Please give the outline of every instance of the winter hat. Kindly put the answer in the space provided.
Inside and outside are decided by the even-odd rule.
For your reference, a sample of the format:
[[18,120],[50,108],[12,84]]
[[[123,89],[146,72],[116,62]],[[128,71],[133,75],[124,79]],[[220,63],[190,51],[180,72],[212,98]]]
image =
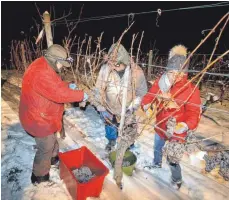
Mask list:
[[72,62],[73,62],[73,60],[72,58],[68,58],[67,50],[63,47],[62,46],[57,44],[54,44],[50,46],[47,50],[45,54],[45,58],[50,62],[52,66],[55,66],[57,61],[61,63],[62,64],[66,67],[70,67]]
[[[122,64],[120,63],[127,65],[127,66],[130,65],[130,57],[128,53],[122,44],[119,45],[119,48],[118,45],[117,43],[116,43],[112,45],[109,50],[108,53],[109,58],[115,55],[113,54],[116,54],[115,62],[118,64]],[[117,51],[117,47],[118,49]]]
[[[187,55],[187,48],[185,46],[181,45],[176,45],[170,50],[169,55],[167,66],[167,71],[174,70],[180,71],[187,72],[188,68],[188,62],[184,67],[183,65],[185,62]],[[182,67],[182,71],[181,69]]]

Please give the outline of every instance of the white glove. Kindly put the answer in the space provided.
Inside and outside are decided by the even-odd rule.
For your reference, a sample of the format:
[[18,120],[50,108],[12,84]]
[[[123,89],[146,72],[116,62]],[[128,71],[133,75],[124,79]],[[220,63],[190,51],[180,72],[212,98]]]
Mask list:
[[174,131],[176,134],[181,134],[187,131],[189,130],[187,129],[189,129],[187,124],[184,122],[181,122],[177,123],[177,124]]
[[96,107],[97,111],[102,112],[106,111],[106,110],[103,106],[99,105]]
[[130,110],[128,111],[133,112],[138,109],[139,106],[141,102],[141,97],[136,97],[131,103],[127,110]]
[[83,101],[84,102],[88,100],[88,96],[87,93],[84,92],[84,96]]
[[146,111],[150,108],[151,104],[150,102],[149,104],[147,104],[143,106],[143,110]]

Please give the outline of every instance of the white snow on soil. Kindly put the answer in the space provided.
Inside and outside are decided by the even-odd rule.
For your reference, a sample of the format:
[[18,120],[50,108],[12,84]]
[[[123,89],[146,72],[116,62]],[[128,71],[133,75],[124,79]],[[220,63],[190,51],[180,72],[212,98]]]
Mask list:
[[[69,150],[78,148],[85,145],[110,169],[110,173],[106,178],[103,191],[100,198],[89,198],[87,199],[116,200],[121,199],[132,200],[145,199],[143,200],[162,199],[209,199],[215,200],[228,199],[229,188],[199,173],[194,167],[187,165],[187,161],[182,163],[183,180],[184,182],[179,192],[175,190],[170,186],[170,172],[168,166],[164,160],[162,169],[149,170],[144,168],[152,163],[153,157],[153,146],[154,134],[147,131],[135,142],[135,147],[132,151],[136,154],[138,158],[135,171],[132,177],[124,176],[124,189],[121,191],[117,188],[112,177],[113,175],[113,170],[109,162],[107,153],[104,150],[107,143],[105,136],[104,124],[93,107],[88,106],[85,112],[77,108],[71,108],[66,111],[65,120],[74,125],[73,127],[66,125],[67,136],[60,150],[63,152]],[[58,168],[52,167],[50,173],[51,179],[54,183],[42,183],[37,186],[33,186],[30,181],[32,166],[35,153],[36,152],[34,139],[27,134],[22,128],[19,122],[18,118],[4,101],[2,101],[2,120],[5,119],[2,123],[2,172],[1,176],[2,200],[16,200],[20,199],[27,200],[31,199],[35,200],[56,199],[71,199],[67,191],[64,183],[60,180]],[[87,136],[83,136],[76,133],[76,128],[81,131]]]
[[65,186],[62,182],[59,177],[59,170],[53,166],[50,172],[51,179],[54,183],[50,187],[50,184],[45,183],[35,186],[31,183],[30,177],[31,177],[34,156],[36,151],[35,146],[35,142],[34,138],[28,135],[23,129],[20,124],[18,117],[2,99],[2,121],[1,144],[1,200],[6,200],[67,200],[71,199],[66,190]]

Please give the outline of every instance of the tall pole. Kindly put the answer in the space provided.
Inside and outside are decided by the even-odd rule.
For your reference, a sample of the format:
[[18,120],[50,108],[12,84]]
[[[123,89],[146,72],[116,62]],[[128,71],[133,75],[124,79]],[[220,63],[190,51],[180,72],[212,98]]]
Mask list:
[[43,14],[43,21],[46,35],[47,47],[51,47],[49,46],[53,45],[53,41],[52,32],[51,26],[50,13],[49,15],[48,11],[45,11]]
[[24,69],[25,72],[27,69],[27,63],[25,53],[24,42],[21,42],[21,56]]
[[[47,47],[49,48],[52,44],[53,46],[53,40],[52,33],[51,24],[50,15],[47,10],[43,14],[43,19],[44,27],[46,35]],[[61,131],[56,133],[58,138],[60,138],[64,139],[66,137],[65,133],[64,124],[63,116],[62,118],[62,129],[60,130]]]
[[151,80],[152,76],[151,78],[152,74],[151,76],[152,70],[152,66],[153,52],[154,51],[150,50],[149,55],[148,66],[148,70],[147,79],[148,81]]

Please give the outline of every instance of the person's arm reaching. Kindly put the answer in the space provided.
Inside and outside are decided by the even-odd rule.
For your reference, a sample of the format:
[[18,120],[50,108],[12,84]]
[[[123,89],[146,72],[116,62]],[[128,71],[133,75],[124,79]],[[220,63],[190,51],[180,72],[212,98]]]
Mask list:
[[67,87],[69,86],[59,78],[55,78],[55,81],[49,76],[44,73],[43,72],[42,76],[35,76],[33,82],[33,89],[40,95],[54,102],[58,103],[62,103],[79,102],[83,101],[84,97],[84,92],[81,90],[73,90]]

